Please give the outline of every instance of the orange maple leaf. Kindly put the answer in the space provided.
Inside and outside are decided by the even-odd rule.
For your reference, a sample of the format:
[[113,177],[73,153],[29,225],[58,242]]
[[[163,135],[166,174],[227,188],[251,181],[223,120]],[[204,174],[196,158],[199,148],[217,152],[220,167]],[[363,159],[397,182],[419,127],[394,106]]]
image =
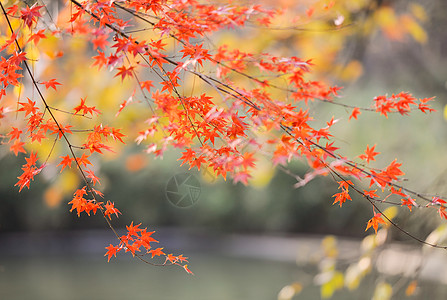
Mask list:
[[133,225],[133,220],[129,226],[126,225],[126,228],[128,232],[128,236],[133,236],[131,235],[138,236],[138,232],[142,231],[143,230],[138,227],[142,224],[140,223],[137,225]]
[[334,194],[333,197],[335,197],[335,199],[333,203],[333,205],[337,203],[338,202],[341,208],[343,206],[341,205],[347,201],[345,200],[349,200],[352,201],[352,200],[348,192],[349,191],[343,190],[342,192]]
[[377,190],[376,188],[376,190],[366,191],[368,190],[363,190],[363,194],[368,197],[373,198],[375,198],[380,197],[376,194]]
[[86,155],[84,152],[81,157],[76,158],[77,163],[81,166],[83,165],[85,168],[87,165],[88,164],[92,165],[92,164],[88,159],[90,155]]
[[373,227],[375,231],[376,235],[377,233],[378,226],[380,223],[385,224],[387,223],[382,219],[382,214],[380,213],[375,213],[375,215],[368,221],[367,226],[365,230],[366,231],[371,227]]
[[352,110],[351,116],[350,114],[349,119],[350,121],[352,117],[353,118],[357,120],[358,115],[362,114],[361,113],[360,109],[356,107]]
[[148,252],[152,255],[152,259],[154,256],[158,256],[165,255],[165,254],[162,250],[165,248],[158,248],[156,249],[151,250]]
[[120,251],[121,251],[122,248],[117,246],[115,246],[111,244],[109,245],[111,246],[106,247],[104,247],[108,250],[104,256],[108,256],[108,262],[109,262],[111,257],[114,256],[116,257],[116,253]]
[[44,81],[40,83],[43,84],[44,84],[46,89],[49,89],[50,87],[54,89],[55,90],[57,90],[56,86],[58,85],[62,85],[62,84],[58,82],[54,79],[50,79],[49,81]]
[[62,168],[60,172],[61,172],[65,169],[64,168],[68,166],[70,169],[71,167],[71,166],[73,159],[68,155],[64,156],[61,156],[59,157],[64,159],[56,166],[62,165]]
[[20,134],[23,133],[22,130],[17,129],[19,128],[12,127],[13,130],[6,135],[11,135],[9,142],[10,142],[15,139],[20,139]]
[[365,150],[366,155],[364,154],[360,155],[359,158],[363,160],[366,160],[368,164],[370,160],[374,161],[376,159],[373,157],[381,153],[379,152],[374,152],[376,144],[372,147],[370,149],[368,144],[367,147],[366,152]]
[[29,37],[28,42],[33,41],[36,46],[40,40],[40,39],[44,39],[46,38],[46,34],[45,36],[44,31],[46,30],[42,29],[35,33],[33,34]]
[[133,69],[136,67],[132,66],[129,66],[131,67],[127,68],[124,66],[116,68],[120,71],[113,77],[121,76],[121,79],[124,80],[126,76],[131,77],[133,77]]
[[17,138],[12,146],[10,146],[10,151],[12,152],[17,156],[19,152],[26,153],[25,148],[24,150],[23,146],[25,143],[20,141],[20,137],[18,140]]
[[121,212],[117,209],[114,207],[114,203],[109,201],[107,201],[106,205],[105,203],[105,208],[104,215],[109,217],[109,219],[111,219],[110,215],[113,214],[115,214],[118,218],[118,213],[121,214]]
[[28,103],[24,102],[19,102],[19,105],[23,106],[17,111],[25,111],[25,116],[27,116],[29,114],[35,114],[38,109],[35,105],[37,103],[32,101],[28,98],[27,97]]

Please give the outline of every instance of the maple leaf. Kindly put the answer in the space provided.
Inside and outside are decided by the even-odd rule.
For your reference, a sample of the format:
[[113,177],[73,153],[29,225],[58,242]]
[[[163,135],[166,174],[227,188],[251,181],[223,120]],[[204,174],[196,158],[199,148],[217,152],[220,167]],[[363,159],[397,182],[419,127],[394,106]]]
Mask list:
[[380,213],[375,213],[373,217],[368,221],[367,226],[365,230],[366,231],[371,227],[375,228],[374,229],[376,234],[377,234],[378,225],[381,224],[386,224],[386,223],[382,218],[382,214]]
[[438,208],[438,212],[441,218],[446,219],[447,221],[447,212],[446,207],[442,206]]
[[113,214],[115,214],[118,218],[118,213],[121,214],[121,212],[117,209],[114,207],[114,203],[109,201],[107,201],[106,205],[105,203],[105,208],[104,215],[108,217],[111,219],[110,215]]
[[394,161],[390,163],[390,164],[386,169],[384,173],[392,179],[396,180],[398,176],[401,176],[405,174],[405,173],[400,170],[400,166],[403,164],[395,162],[398,161],[395,159]]
[[155,231],[147,232],[147,230],[146,228],[141,231],[140,232],[140,239],[143,245],[147,249],[151,248],[150,247],[150,243],[153,242],[157,243],[160,241],[158,241],[151,236]]
[[354,185],[351,180],[342,180],[338,182],[339,186],[339,190],[340,189],[347,191],[348,191],[349,187]]
[[178,160],[182,160],[181,166],[186,163],[188,162],[188,163],[195,159],[195,151],[189,148],[190,149],[186,149],[186,151],[181,153],[183,154],[181,158],[177,159]]
[[410,209],[408,210],[412,211],[412,207],[417,207],[417,202],[416,204],[415,200],[410,197],[405,197],[407,198],[402,198],[401,201],[401,206],[405,205]]
[[35,33],[33,34],[29,37],[28,42],[33,41],[36,46],[40,40],[40,39],[44,39],[46,38],[46,34],[45,36],[44,31],[46,30],[42,29]]
[[165,254],[162,250],[165,248],[156,248],[158,249],[154,249],[147,252],[149,253],[153,256],[151,257],[154,258],[154,256],[158,256],[165,255]]
[[194,274],[188,267],[188,265],[184,265],[183,267],[186,272],[192,275],[194,275]]
[[177,256],[177,257],[180,262],[181,263],[188,262],[188,257],[185,257],[181,254]]
[[90,155],[86,155],[84,152],[81,157],[76,158],[77,164],[81,165],[79,166],[84,166],[85,168],[88,164],[92,165],[92,163],[87,159],[91,156]]
[[248,179],[251,178],[251,175],[246,172],[248,171],[242,171],[244,172],[239,172],[234,175],[233,178],[233,184],[240,182],[245,185],[248,185]]
[[61,172],[65,169],[64,168],[68,166],[70,169],[71,167],[71,165],[74,159],[73,159],[68,155],[64,156],[66,157],[62,156],[59,157],[64,159],[56,166],[62,165],[62,168],[60,172]]
[[148,80],[140,82],[140,86],[142,89],[146,89],[149,93],[152,86],[153,87],[154,87],[153,82],[154,81]]
[[334,194],[333,197],[335,197],[335,199],[333,203],[333,205],[337,203],[338,202],[341,208],[343,206],[341,205],[347,201],[345,200],[349,200],[352,201],[352,200],[348,192],[349,191],[343,190],[342,192]]
[[13,130],[7,134],[11,136],[9,140],[9,142],[10,142],[15,139],[20,139],[20,134],[23,133],[22,130],[17,129],[19,128],[11,127]]
[[189,169],[194,168],[192,167],[197,167],[200,172],[201,165],[202,163],[206,163],[205,157],[202,155],[196,158],[191,161],[190,160],[190,165]]
[[103,52],[99,51],[98,50],[98,55],[93,57],[92,58],[96,61],[93,64],[93,66],[97,65],[99,70],[101,70],[102,67],[106,65],[108,65],[109,60],[108,59]]
[[393,195],[394,194],[404,197],[407,197],[407,195],[402,192],[402,188],[396,189],[393,187],[391,187],[390,191]]
[[418,109],[424,113],[429,112],[433,112],[437,110],[433,109],[428,105],[426,103],[430,101],[434,100],[434,97],[430,97],[432,98],[426,98],[418,100],[421,102],[418,106]]
[[108,39],[108,35],[104,34],[99,34],[101,35],[95,35],[93,39],[92,40],[93,45],[95,50],[99,48],[103,49],[104,50],[109,43],[107,39]]
[[368,197],[373,198],[377,198],[380,197],[376,194],[377,190],[373,190],[369,191],[363,190],[363,194]]
[[12,152],[17,156],[19,152],[24,153],[26,153],[25,148],[24,150],[23,145],[25,145],[25,143],[20,141],[20,139],[16,139],[13,145],[10,146],[10,151]]
[[121,138],[126,136],[120,132],[120,129],[112,128],[111,127],[110,137],[111,135],[114,140],[118,140],[122,143],[124,144],[126,143],[122,140],[123,139]]
[[434,205],[439,205],[443,206],[442,205],[447,203],[447,201],[444,200],[439,198],[440,197],[433,197],[431,203],[429,204]]
[[37,165],[36,164],[37,160],[38,160],[37,156],[37,152],[35,153],[32,151],[29,158],[25,158],[25,159],[27,163],[26,165],[31,166]]
[[24,21],[26,25],[30,28],[32,27],[33,23],[37,22],[37,18],[41,17],[39,10],[41,8],[45,6],[37,6],[37,1],[33,6],[29,7],[28,5],[20,11],[20,18]]
[[104,248],[108,250],[104,256],[108,256],[108,262],[109,262],[111,257],[114,256],[116,257],[116,255],[122,248],[111,244],[107,247]]
[[138,228],[141,224],[141,223],[137,225],[133,226],[133,220],[129,226],[126,225],[126,228],[128,232],[128,236],[133,236],[131,235],[138,236],[138,232],[142,231],[142,229]]
[[37,103],[32,101],[28,98],[27,97],[28,103],[24,102],[19,102],[19,105],[23,106],[17,111],[25,111],[25,118],[28,114],[32,114],[34,115],[38,110],[38,108],[34,105]]
[[52,129],[52,133],[49,134],[52,135],[57,133],[59,139],[61,139],[66,133],[71,134],[72,134],[72,131],[69,129],[74,126],[70,125],[66,125],[65,127],[61,125],[59,126],[61,127],[57,127],[57,126]]
[[32,140],[32,142],[36,141],[40,144],[42,140],[42,139],[46,139],[47,138],[44,132],[45,131],[41,129],[36,133],[32,132],[30,135],[30,136]]
[[116,68],[120,71],[113,77],[121,76],[121,79],[124,80],[126,76],[130,77],[133,77],[133,70],[135,67],[133,66],[129,66],[131,67],[127,68],[124,66]]
[[21,176],[17,177],[20,180],[13,186],[19,186],[19,193],[25,186],[28,188],[31,181],[34,180],[34,176],[40,173],[44,166],[37,168],[28,164],[34,160],[38,158],[32,156],[28,159],[27,160],[27,164],[26,164],[22,167],[23,173]]
[[362,114],[361,113],[360,109],[357,107],[355,107],[352,111],[351,116],[350,114],[349,119],[350,121],[352,117],[353,118],[357,120],[358,115]]
[[93,113],[95,113],[98,115],[101,113],[95,106],[89,107],[85,105],[86,98],[81,98],[81,102],[78,106],[74,108],[75,113],[73,114],[76,114],[82,110],[83,111],[83,115],[90,114],[93,116]]
[[56,92],[57,88],[56,85],[62,85],[54,79],[50,79],[49,81],[44,81],[40,83],[43,84],[44,84],[46,89],[53,88]]
[[366,155],[363,154],[359,156],[360,159],[365,160],[366,160],[368,164],[370,160],[374,161],[376,159],[373,157],[381,153],[379,152],[375,152],[375,145],[372,147],[370,149],[368,144],[367,147],[366,152],[365,150]]
[[173,255],[174,254],[169,254],[166,256],[166,260],[165,263],[169,261],[169,262],[173,264],[177,263],[178,259],[178,257]]
[[75,196],[68,204],[71,204],[72,206],[70,210],[71,213],[74,210],[76,210],[78,217],[80,217],[80,213],[84,211],[87,203],[87,200],[82,197]]
[[135,242],[131,244],[127,244],[126,243],[125,252],[131,252],[134,257],[135,255],[135,254],[138,250],[138,252],[142,251],[139,249],[140,246],[138,242]]
[[13,6],[9,7],[6,9],[7,13],[8,14],[14,16],[17,12],[19,7],[17,6],[19,5],[11,5]]
[[[86,173],[87,178],[91,179],[91,182],[94,184],[92,185],[96,185],[96,183],[100,183],[100,181],[98,177],[94,174],[94,172],[89,169],[83,171]],[[96,190],[95,193],[96,191],[98,195],[98,193]]]

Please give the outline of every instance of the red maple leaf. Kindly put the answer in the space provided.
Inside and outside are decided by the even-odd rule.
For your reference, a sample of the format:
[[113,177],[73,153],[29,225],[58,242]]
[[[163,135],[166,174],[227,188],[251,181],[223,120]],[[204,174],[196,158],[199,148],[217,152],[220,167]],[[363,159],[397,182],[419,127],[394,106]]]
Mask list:
[[146,89],[149,93],[150,92],[150,88],[153,87],[154,87],[153,82],[154,81],[148,80],[146,81],[144,81],[140,82],[140,86],[142,89]]
[[77,163],[81,166],[82,166],[86,167],[88,164],[92,165],[92,164],[88,159],[88,157],[91,155],[86,155],[84,152],[81,157],[76,158]]
[[194,274],[188,267],[188,265],[184,265],[183,267],[186,272],[192,275],[194,275]]
[[113,77],[121,76],[121,79],[124,80],[124,78],[128,76],[129,77],[133,77],[133,69],[136,67],[132,66],[129,66],[131,67],[127,68],[124,66],[116,68],[120,71]]
[[368,221],[367,226],[365,230],[366,231],[371,227],[373,227],[375,231],[376,235],[377,233],[378,225],[381,224],[385,224],[387,223],[383,220],[382,215],[381,213],[375,213],[373,217]]
[[76,114],[82,110],[83,115],[90,114],[93,116],[93,113],[96,113],[98,116],[101,112],[94,106],[89,107],[85,105],[86,98],[81,98],[81,102],[78,106],[74,108],[75,113],[73,114]]
[[19,128],[11,127],[13,130],[6,135],[11,135],[9,142],[10,142],[15,139],[20,139],[20,134],[23,133],[22,130],[17,129]]
[[17,156],[19,152],[26,153],[25,148],[24,150],[23,145],[25,145],[25,143],[20,141],[20,139],[16,139],[13,145],[11,146],[10,147],[10,151],[12,152]]
[[141,231],[140,232],[140,239],[142,243],[142,244],[146,249],[150,249],[150,243],[152,242],[156,242],[156,243],[160,242],[158,241],[151,236],[155,231],[147,232],[147,230],[146,228]]
[[64,159],[56,166],[62,165],[62,168],[60,172],[62,172],[63,171],[65,167],[67,167],[71,168],[71,163],[72,165],[73,159],[68,155],[64,156],[66,157],[62,156],[59,157]]
[[349,119],[350,121],[352,117],[353,118],[357,120],[358,115],[362,114],[361,113],[360,109],[356,107],[352,110],[351,116],[350,114]]
[[24,21],[26,25],[30,28],[32,27],[33,23],[37,22],[37,18],[42,16],[39,11],[39,9],[45,6],[37,6],[37,2],[30,8],[28,5],[20,11],[20,18]]
[[397,161],[396,159],[392,162],[391,162],[384,172],[386,175],[392,179],[396,180],[398,176],[401,176],[405,174],[405,173],[400,170],[400,166],[403,164],[395,162]]
[[151,250],[148,252],[152,255],[152,259],[154,256],[158,256],[165,255],[165,254],[162,250],[165,248],[158,248],[156,249]]
[[105,203],[105,208],[104,215],[108,217],[111,219],[110,215],[113,214],[115,214],[118,218],[118,213],[121,214],[121,212],[117,209],[114,207],[114,203],[109,201],[107,201],[106,205]]
[[441,218],[446,219],[447,221],[447,212],[446,207],[442,206],[438,208],[438,212]]
[[365,150],[366,155],[364,154],[360,155],[359,158],[363,160],[366,160],[368,164],[370,160],[374,161],[376,159],[373,157],[381,153],[379,152],[375,152],[375,145],[372,147],[370,149],[368,144],[367,147],[366,152]]
[[29,158],[25,158],[25,159],[27,163],[26,165],[30,167],[33,166],[35,166],[38,159],[37,157],[37,153],[31,152],[30,156]]
[[108,59],[103,52],[99,51],[98,50],[98,55],[93,57],[92,58],[96,61],[93,64],[93,66],[97,65],[99,69],[100,70],[103,66],[108,65],[109,60]]
[[23,106],[17,111],[25,111],[25,116],[27,116],[29,114],[35,114],[38,110],[38,108],[34,105],[37,103],[32,101],[28,98],[27,97],[28,103],[24,102],[19,102],[19,105]]
[[44,81],[40,83],[43,84],[44,84],[47,90],[48,89],[50,88],[50,87],[54,89],[55,90],[57,90],[56,85],[62,85],[54,79],[50,79],[49,81]]
[[373,198],[377,198],[380,197],[376,194],[377,190],[370,190],[372,191],[363,190],[363,194],[368,197]]
[[93,39],[92,40],[93,45],[95,50],[99,48],[103,49],[107,48],[106,47],[109,43],[107,39],[108,39],[108,35],[104,34],[98,34],[100,35],[95,35]]
[[116,257],[116,254],[123,248],[110,244],[110,246],[104,248],[108,250],[104,256],[108,256],[108,262],[109,262],[111,257],[114,256]]
[[46,38],[46,34],[45,36],[44,31],[46,30],[42,29],[35,33],[33,34],[29,37],[28,42],[33,41],[36,46],[40,40],[40,39],[44,39]]
[[[88,169],[83,171],[86,173],[87,178],[91,179],[91,180],[94,186],[95,185],[97,184],[95,183],[100,183],[100,181],[98,177],[94,174],[94,172]],[[97,192],[96,190],[95,192]]]
[[133,225],[133,220],[129,226],[126,225],[126,228],[128,232],[128,236],[133,236],[131,235],[138,236],[138,232],[142,231],[142,229],[138,228],[141,224],[141,223],[137,225]]
[[408,210],[412,211],[412,208],[417,206],[417,204],[414,199],[413,199],[410,197],[405,197],[407,198],[402,198],[401,201],[401,206],[405,205],[410,209]]
[[343,206],[341,205],[347,201],[345,200],[349,200],[352,201],[352,200],[348,192],[349,191],[343,190],[342,192],[334,194],[335,199],[333,203],[333,205],[337,203],[338,202],[340,206],[341,207]]

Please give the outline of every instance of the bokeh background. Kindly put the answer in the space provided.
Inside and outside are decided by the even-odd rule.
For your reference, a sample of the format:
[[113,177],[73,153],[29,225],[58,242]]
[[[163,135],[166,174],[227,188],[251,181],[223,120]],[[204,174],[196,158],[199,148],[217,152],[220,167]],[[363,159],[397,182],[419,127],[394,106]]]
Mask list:
[[[317,178],[302,188],[294,189],[295,180],[284,172],[272,168],[267,160],[258,162],[258,171],[248,187],[215,178],[205,171],[199,172],[178,166],[179,152],[169,151],[161,161],[148,156],[137,146],[126,148],[101,165],[102,190],[125,214],[113,223],[119,230],[132,221],[150,226],[167,251],[187,255],[190,259],[189,266],[196,276],[188,276],[181,268],[148,266],[124,254],[108,263],[104,257],[105,246],[116,241],[101,217],[80,217],[68,211],[69,192],[79,181],[75,172],[64,172],[62,176],[51,174],[37,178],[31,189],[20,192],[14,186],[24,157],[13,157],[6,146],[0,148],[0,299],[269,299],[292,299],[294,293],[300,292],[294,299],[318,299],[322,296],[319,263],[325,256],[325,236],[334,234],[342,269],[359,257],[360,244],[367,234],[363,231],[372,211],[368,202],[358,196],[341,209],[331,205],[337,186],[331,178]],[[366,107],[376,95],[409,91],[419,97],[436,96],[435,113],[428,115],[416,112],[409,117],[393,115],[386,119],[375,114],[363,113],[358,121],[348,121],[349,112],[340,107],[314,102],[312,108],[321,120],[329,120],[332,115],[346,116],[333,132],[349,157],[361,154],[367,145],[377,143],[383,164],[397,158],[404,163],[405,184],[416,191],[446,193],[447,166],[446,149],[447,60],[446,3],[441,0],[417,1],[337,1],[336,16],[315,12],[314,18],[297,20],[292,28],[278,19],[272,31],[248,26],[246,30],[228,31],[212,37],[214,42],[249,47],[254,51],[268,51],[314,59],[315,77],[344,87],[342,94],[344,103]],[[398,285],[402,280],[411,279],[411,274],[381,272],[376,266],[356,290],[340,289],[334,293],[333,299],[370,299],[381,280],[387,280],[395,287],[393,299],[404,299],[406,290]],[[174,207],[166,198],[166,184],[173,175],[187,171],[201,182],[201,194],[196,204],[187,208]],[[437,215],[423,210],[410,214],[402,209],[397,218],[400,225],[423,239],[440,224]],[[445,299],[447,292],[445,277],[434,268],[420,276],[418,289],[409,299]],[[93,97],[105,98],[126,93],[125,88],[107,74],[86,85],[79,69],[66,73],[66,79],[88,88],[90,83],[96,87]],[[388,248],[416,252],[415,261],[427,254],[417,251],[421,246],[390,228],[391,239],[396,243]],[[292,10],[283,17],[285,21],[294,14],[301,15],[312,3],[325,1],[284,1],[280,4]],[[302,162],[293,162],[289,169],[298,174],[304,174],[308,168]],[[89,51],[88,45],[76,40],[69,46],[83,54]],[[52,72],[55,67],[48,63],[43,72]],[[438,265],[446,264],[445,255],[439,258]],[[37,56],[44,60],[44,55],[35,50]],[[63,5],[55,1],[50,4],[55,7]],[[263,3],[268,6],[276,4],[267,0]],[[67,65],[75,65],[67,56]]]

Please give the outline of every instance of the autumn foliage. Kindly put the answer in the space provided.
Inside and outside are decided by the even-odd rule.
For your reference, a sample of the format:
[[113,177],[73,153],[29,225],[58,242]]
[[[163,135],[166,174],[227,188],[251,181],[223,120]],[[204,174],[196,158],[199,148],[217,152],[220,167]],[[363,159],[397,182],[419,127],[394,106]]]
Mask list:
[[[372,227],[376,232],[380,224],[394,224],[375,204],[382,203],[412,208],[425,207],[437,210],[442,220],[447,218],[446,201],[435,196],[422,195],[402,185],[402,164],[395,159],[383,168],[369,166],[380,154],[375,145],[366,147],[365,152],[355,157],[345,157],[330,130],[339,121],[338,116],[324,122],[324,126],[316,127],[313,122],[315,115],[309,103],[318,101],[347,108],[349,112],[344,118],[353,123],[365,113],[377,113],[387,118],[390,114],[431,113],[430,98],[419,99],[406,92],[377,96],[368,108],[345,105],[340,97],[340,88],[312,78],[313,65],[312,58],[286,57],[270,53],[250,53],[225,45],[213,46],[205,40],[217,32],[253,25],[267,28],[284,13],[254,5],[245,6],[231,2],[218,4],[192,0],[84,1],[70,0],[57,16],[52,16],[46,7],[37,3],[29,6],[20,1],[2,3],[2,25],[0,112],[3,144],[16,156],[23,155],[25,163],[16,185],[20,191],[31,184],[35,177],[46,168],[57,168],[59,173],[75,168],[84,182],[80,187],[74,187],[69,209],[79,216],[101,214],[118,239],[118,244],[105,247],[108,261],[119,252],[127,252],[151,264],[150,259],[162,257],[160,265],[177,264],[190,273],[183,255],[167,254],[152,236],[153,232],[132,223],[126,227],[127,235],[117,235],[112,221],[123,213],[99,189],[100,179],[96,172],[97,157],[113,151],[122,144],[144,145],[145,152],[160,158],[169,147],[182,149],[178,164],[200,169],[205,168],[217,176],[238,183],[248,184],[260,153],[271,159],[273,166],[286,167],[291,160],[305,160],[311,169],[303,178],[297,176],[297,186],[304,185],[316,176],[331,175],[340,186],[333,203],[342,207],[354,192],[361,195],[372,205],[372,216],[365,229]],[[88,40],[91,66],[98,72],[109,72],[130,89],[124,100],[108,99],[113,105],[113,111],[104,111],[100,102],[86,94],[73,99],[66,89],[77,89],[72,84],[38,71],[40,61],[33,54],[42,45],[41,60],[63,61],[66,54],[62,50],[44,46],[45,40],[59,46],[62,40]],[[103,114],[119,118],[134,106],[142,113],[133,119],[132,131],[127,132],[99,120]],[[312,7],[302,15],[307,20],[318,10],[330,12],[334,8],[331,0],[328,5]],[[49,151],[39,151],[39,144],[48,143],[64,147],[60,156],[52,146]],[[64,101],[48,100],[57,93],[70,100]]]

